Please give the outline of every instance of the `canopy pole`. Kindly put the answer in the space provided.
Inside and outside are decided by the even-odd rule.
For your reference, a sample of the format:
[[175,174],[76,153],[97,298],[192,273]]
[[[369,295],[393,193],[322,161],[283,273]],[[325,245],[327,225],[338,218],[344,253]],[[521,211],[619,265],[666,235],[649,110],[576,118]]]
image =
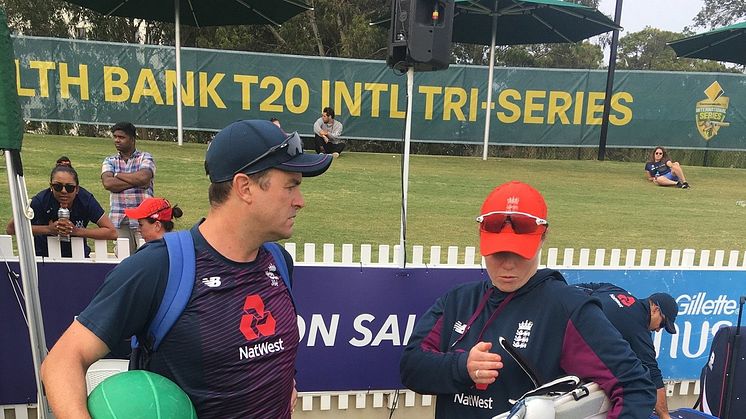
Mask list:
[[411,132],[412,109],[414,77],[414,66],[410,66],[407,71],[407,104],[405,126],[404,145],[402,171],[402,198],[401,219],[400,240],[399,259],[401,268],[406,268],[406,236],[407,214],[408,181],[409,177],[409,164],[410,154]]
[[619,32],[623,0],[616,0],[615,18],[614,22],[617,28],[613,30],[612,40],[610,48],[610,55],[607,78],[601,127],[598,154],[598,161],[605,161],[606,146],[611,103],[611,99],[613,92],[613,87],[617,55]]
[[175,37],[176,59],[176,104],[177,126],[177,138],[179,147],[183,144],[183,132],[182,109],[181,75],[180,38],[180,0],[174,0],[175,14]]
[[37,389],[37,405],[38,418],[44,419],[53,417],[42,385],[40,372],[41,364],[48,353],[47,349],[39,293],[37,265],[36,267],[34,240],[29,215],[30,207],[21,165],[20,150],[5,150],[5,157],[15,231],[18,245],[19,263],[20,268],[28,330]]
[[[487,94],[487,100],[485,126],[483,142],[483,160],[487,160],[489,143],[490,121],[491,121],[493,84],[496,41],[497,19],[497,11],[493,15],[490,51],[488,79]],[[495,6],[497,9],[497,2],[495,2]]]

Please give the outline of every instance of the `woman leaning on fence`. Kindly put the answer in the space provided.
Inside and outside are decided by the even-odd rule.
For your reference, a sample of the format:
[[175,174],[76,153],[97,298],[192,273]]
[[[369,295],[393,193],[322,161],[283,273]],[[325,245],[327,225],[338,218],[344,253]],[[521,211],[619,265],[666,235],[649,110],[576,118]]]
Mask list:
[[[92,194],[79,185],[78,174],[71,165],[59,164],[51,171],[49,188],[42,190],[32,198],[31,207],[35,213],[31,222],[37,256],[48,256],[47,236],[59,236],[61,240],[61,256],[66,257],[72,257],[72,250],[69,237],[80,237],[101,240],[115,240],[118,236],[112,222],[104,210]],[[6,227],[7,234],[15,234],[14,223],[12,219]],[[69,212],[66,218],[59,218],[60,208],[67,209]],[[84,251],[85,257],[89,256],[91,249],[84,240]],[[89,222],[95,223],[97,228],[87,228]]]

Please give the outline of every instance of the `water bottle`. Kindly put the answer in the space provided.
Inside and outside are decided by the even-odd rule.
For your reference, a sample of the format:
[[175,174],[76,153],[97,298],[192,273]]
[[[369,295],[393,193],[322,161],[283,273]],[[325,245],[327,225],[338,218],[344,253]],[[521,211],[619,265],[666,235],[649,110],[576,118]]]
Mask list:
[[[65,208],[59,208],[58,213],[58,219],[61,220],[66,219],[64,220],[69,220],[70,216],[70,212],[69,209]],[[61,242],[70,242],[70,235],[60,235],[59,238]]]

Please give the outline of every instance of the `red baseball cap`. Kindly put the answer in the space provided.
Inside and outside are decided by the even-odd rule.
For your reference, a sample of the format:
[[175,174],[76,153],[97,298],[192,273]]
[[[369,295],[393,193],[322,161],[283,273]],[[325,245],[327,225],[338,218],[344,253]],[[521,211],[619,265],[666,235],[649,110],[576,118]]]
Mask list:
[[[481,207],[481,214],[486,214],[497,211],[514,212],[524,213],[543,220],[547,218],[547,206],[541,194],[535,189],[529,185],[518,181],[512,181],[496,187],[488,196]],[[502,229],[497,233],[490,232],[480,229],[480,253],[485,256],[500,252],[513,252],[526,259],[531,259],[535,256],[541,245],[543,236],[547,228],[539,228],[533,233],[516,234],[510,222],[506,222]]]
[[161,221],[172,221],[172,209],[169,202],[163,198],[145,198],[138,207],[125,209],[125,213],[128,218],[136,220],[137,219],[149,218]]

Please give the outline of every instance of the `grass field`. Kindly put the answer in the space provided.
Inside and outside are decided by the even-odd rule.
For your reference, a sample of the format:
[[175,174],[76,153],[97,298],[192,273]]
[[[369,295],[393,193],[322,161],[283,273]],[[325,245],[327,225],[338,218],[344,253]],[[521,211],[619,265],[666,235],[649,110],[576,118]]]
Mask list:
[[[689,190],[655,187],[643,177],[643,162],[625,163],[619,162],[540,160],[493,158],[425,156],[414,155],[410,166],[408,244],[413,245],[469,246],[477,244],[476,218],[483,200],[492,188],[508,180],[517,179],[531,184],[543,193],[549,205],[550,233],[545,247],[572,248],[621,248],[741,250],[745,247],[746,208],[736,205],[736,201],[746,201],[746,169],[683,167],[692,186]],[[344,153],[324,176],[304,180],[303,189],[307,204],[297,219],[293,243],[371,244],[398,244],[400,223],[401,155],[365,153]],[[22,157],[30,197],[48,186],[50,172],[58,156],[68,154],[79,173],[81,185],[93,193],[104,207],[108,210],[108,193],[101,185],[99,177],[102,159],[115,151],[111,140],[102,138],[27,135],[24,139]],[[178,228],[187,228],[208,212],[207,181],[203,167],[205,144],[187,144],[179,148],[176,144],[139,140],[138,148],[152,153],[158,166],[155,185],[156,195],[165,197],[182,208],[186,215],[176,222]],[[0,188],[0,221],[5,225],[11,215],[7,186]],[[0,165],[5,170],[4,158]]]

